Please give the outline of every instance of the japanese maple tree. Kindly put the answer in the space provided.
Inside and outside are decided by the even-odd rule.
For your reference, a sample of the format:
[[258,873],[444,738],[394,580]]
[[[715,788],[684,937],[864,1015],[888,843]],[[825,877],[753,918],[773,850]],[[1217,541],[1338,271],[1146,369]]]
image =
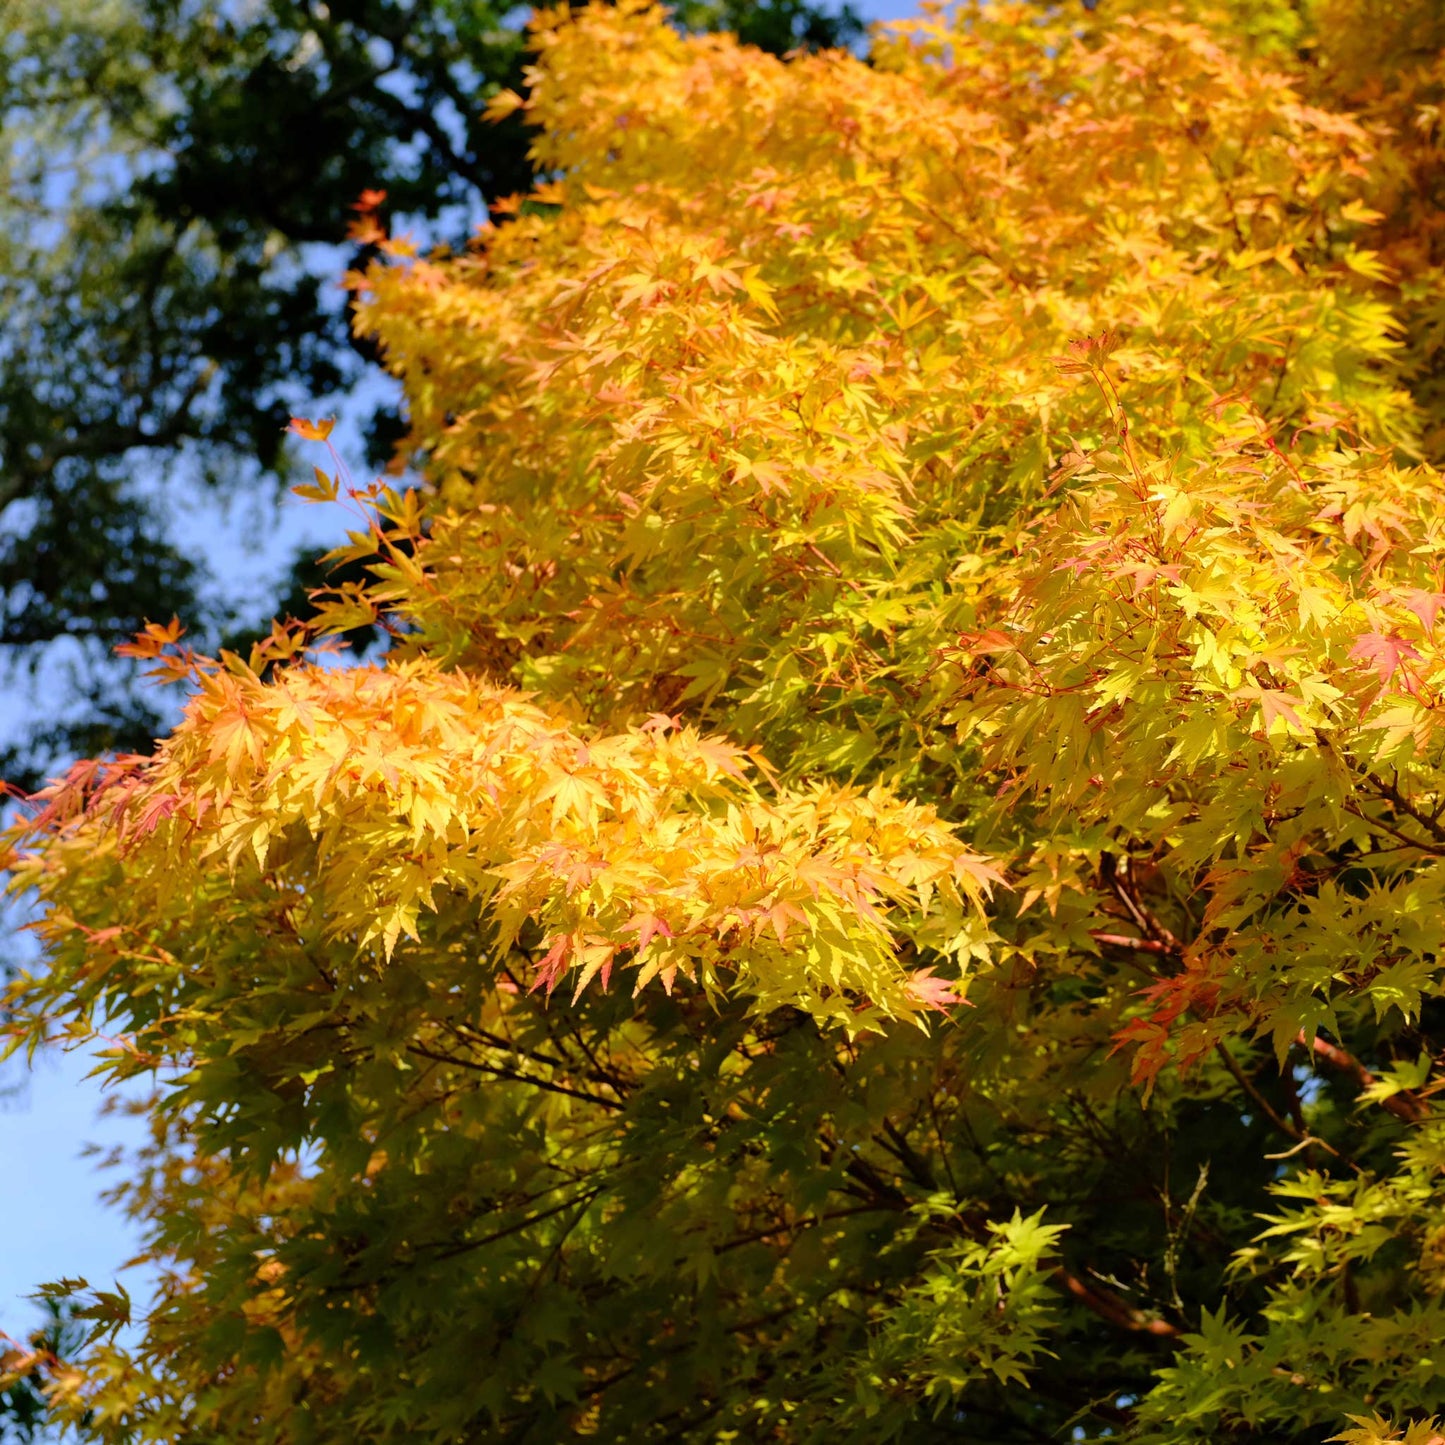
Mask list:
[[[422,489],[352,488],[322,423],[294,424],[319,450],[315,496],[353,495],[359,528],[335,558],[370,570],[244,658],[192,656],[178,624],[154,624],[127,650],[192,691],[183,722],[150,758],[86,762],[38,796],[9,836],[16,885],[39,897],[48,964],[10,996],[14,1040],[98,1040],[105,1073],[154,1081],[151,1148],[127,1165],[115,1195],[142,1224],[159,1289],[129,1332],[121,1293],[91,1298],[92,1340],[48,1369],[55,1412],[84,1438],[107,1442],[602,1441],[1434,1441],[1445,1400],[1445,1112],[1444,518],[1437,367],[1445,245],[1420,187],[1440,185],[1441,40],[1430,0],[1391,5],[935,9],[875,37],[869,65],[843,52],[778,60],[720,37],[684,37],[643,0],[538,15],[528,92],[492,104],[533,124],[540,186],[501,209],[468,254],[417,258],[363,207],[357,230],[384,258],[354,284],[358,321],[405,384]],[[324,655],[328,640],[364,623],[390,632],[384,661],[346,669]]]

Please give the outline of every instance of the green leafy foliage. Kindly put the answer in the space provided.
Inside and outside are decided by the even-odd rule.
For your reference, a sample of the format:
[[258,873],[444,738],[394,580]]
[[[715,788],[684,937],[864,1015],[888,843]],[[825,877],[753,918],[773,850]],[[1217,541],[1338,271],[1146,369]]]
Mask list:
[[[85,762],[40,795],[8,836],[16,885],[42,904],[47,967],[11,990],[15,1045],[105,1040],[103,1073],[154,1080],[149,1143],[115,1187],[162,1275],[135,1345],[97,1335],[49,1378],[56,1415],[96,1441],[1039,1441],[1431,1441],[1445,1403],[1442,1034],[1444,510],[1418,324],[1434,243],[1394,181],[1434,162],[1323,56],[1342,53],[1356,11],[961,8],[876,36],[870,65],[841,53],[775,59],[630,3],[539,14],[525,90],[498,92],[489,113],[531,123],[542,185],[495,217],[471,251],[421,257],[367,205],[357,224],[377,262],[352,278],[358,320],[404,383],[425,489],[350,488],[334,452],[304,492],[359,507],[340,586],[243,655],[190,652],[180,623],[152,623],[123,651],[190,689],[183,720],[150,756]],[[388,655],[347,670],[319,655],[340,636],[380,626]],[[1417,27],[1406,4],[1380,29],[1403,47]],[[297,437],[331,448],[330,424],[294,420]],[[119,1294],[87,1305],[98,1325],[121,1318]]]

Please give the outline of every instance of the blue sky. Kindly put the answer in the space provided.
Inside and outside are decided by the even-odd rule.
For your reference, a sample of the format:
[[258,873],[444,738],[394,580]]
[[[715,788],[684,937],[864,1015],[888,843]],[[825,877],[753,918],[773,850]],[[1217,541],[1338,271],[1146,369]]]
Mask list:
[[[101,1090],[87,1075],[92,1064],[86,1054],[52,1051],[38,1058],[28,1073],[19,1060],[0,1066],[0,1262],[0,1329],[17,1336],[32,1326],[37,1313],[26,1297],[41,1283],[64,1276],[84,1278],[106,1288],[139,1245],[134,1227],[97,1198],[107,1181],[96,1163],[108,1151],[136,1146],[142,1137],[135,1121],[115,1116],[100,1117]],[[293,547],[306,540],[320,550],[339,541],[347,523],[342,511],[287,502],[281,529],[266,528],[272,544],[260,549],[247,539],[256,534],[255,519],[242,515],[220,518],[198,512],[176,517],[176,535],[208,555],[226,586],[238,596],[255,595],[259,582],[278,570]],[[916,12],[912,0],[854,0],[868,20],[900,19]],[[360,446],[338,429],[343,454],[357,455]]]

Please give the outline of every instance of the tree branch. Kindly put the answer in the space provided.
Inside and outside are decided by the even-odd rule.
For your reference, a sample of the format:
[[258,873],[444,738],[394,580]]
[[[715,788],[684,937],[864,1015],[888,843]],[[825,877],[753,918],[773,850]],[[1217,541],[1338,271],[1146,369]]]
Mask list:
[[1172,1338],[1181,1335],[1180,1327],[1133,1307],[1111,1292],[1090,1284],[1063,1266],[1054,1269],[1054,1276],[1075,1299],[1110,1324],[1130,1332]]
[[[1362,1091],[1372,1087],[1377,1081],[1376,1076],[1362,1063],[1347,1051],[1316,1034],[1309,1039],[1302,1029],[1297,1036],[1296,1041],[1338,1072],[1351,1077]],[[1382,1107],[1404,1123],[1419,1123],[1429,1115],[1428,1104],[1409,1090],[1402,1090],[1379,1101]]]
[[1179,951],[1178,946],[1157,939],[1136,937],[1100,931],[1091,931],[1090,936],[1099,944],[1167,956],[1176,956]]
[[615,1111],[626,1109],[623,1103],[513,1069],[430,1050],[421,1045],[409,1044],[408,1052],[442,1063],[486,1074],[496,1078],[525,1084]]
[[1235,1080],[1250,1096],[1265,1115],[1277,1129],[1301,1145],[1318,1144],[1336,1157],[1342,1157],[1336,1149],[1323,1140],[1308,1135],[1278,1113],[1243,1071],[1221,1041],[1215,1044],[1216,1051]]

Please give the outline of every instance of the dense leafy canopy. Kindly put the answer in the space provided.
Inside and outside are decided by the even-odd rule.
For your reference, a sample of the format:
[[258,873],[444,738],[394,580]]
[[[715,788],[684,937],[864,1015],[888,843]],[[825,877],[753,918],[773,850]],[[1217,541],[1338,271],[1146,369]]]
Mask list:
[[[318,623],[213,662],[155,623],[129,650],[193,689],[184,720],[153,756],[78,765],[12,833],[17,881],[40,895],[50,967],[13,992],[17,1037],[114,1035],[108,1070],[156,1080],[151,1145],[118,1186],[162,1274],[138,1341],[102,1334],[51,1373],[57,1410],[100,1441],[1044,1441],[1431,1441],[1445,1400],[1445,1116],[1441,1116],[1445,543],[1436,376],[1442,245],[1421,194],[1439,185],[1440,40],[1430,2],[1272,10],[962,8],[876,38],[870,67],[841,52],[780,61],[722,38],[682,38],[654,8],[630,3],[540,15],[526,96],[499,94],[491,113],[533,122],[541,186],[465,255],[419,259],[362,215],[380,262],[356,278],[358,321],[405,384],[424,492],[356,491],[364,522],[337,559],[370,571],[322,601]],[[380,622],[393,636],[386,661],[344,671],[308,654],[326,635]],[[308,491],[329,498],[347,485],[336,456]],[[99,1295],[88,1316],[119,1322],[127,1301]]]
[[[46,768],[85,753],[147,746],[163,716],[109,659],[109,650],[149,619],[179,613],[213,637],[254,623],[228,601],[189,539],[169,525],[178,501],[229,507],[264,534],[289,460],[282,438],[290,409],[375,377],[371,348],[352,339],[336,282],[348,209],[368,187],[388,190],[390,206],[435,237],[462,246],[488,200],[528,189],[533,177],[523,125],[485,125],[481,108],[498,86],[520,83],[524,44],[513,7],[484,0],[275,0],[225,5],[196,0],[9,0],[0,10],[0,643],[0,685],[12,689],[38,673],[47,703],[43,722],[3,737],[0,774],[37,785]],[[698,0],[680,17],[698,28],[725,24],[774,49],[851,42],[861,29],[850,11],[821,10],[796,0]],[[401,428],[375,384],[354,406],[378,463],[388,459]],[[304,591],[271,601],[305,610]]]

